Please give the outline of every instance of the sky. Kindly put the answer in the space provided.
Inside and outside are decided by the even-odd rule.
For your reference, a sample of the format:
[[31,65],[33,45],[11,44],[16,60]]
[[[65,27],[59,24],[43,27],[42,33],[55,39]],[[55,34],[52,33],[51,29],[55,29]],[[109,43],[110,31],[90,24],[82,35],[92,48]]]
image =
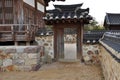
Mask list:
[[46,8],[49,9],[54,9],[53,4],[57,4],[61,5],[62,4],[66,5],[67,3],[67,5],[74,4],[78,4],[83,3],[82,9],[83,7],[83,9],[86,8],[90,8],[90,13],[89,14],[94,17],[97,22],[99,22],[99,24],[102,24],[104,22],[104,18],[107,12],[108,13],[120,13],[120,0],[67,0],[64,2],[59,1],[51,2],[53,1],[50,2],[48,7]]

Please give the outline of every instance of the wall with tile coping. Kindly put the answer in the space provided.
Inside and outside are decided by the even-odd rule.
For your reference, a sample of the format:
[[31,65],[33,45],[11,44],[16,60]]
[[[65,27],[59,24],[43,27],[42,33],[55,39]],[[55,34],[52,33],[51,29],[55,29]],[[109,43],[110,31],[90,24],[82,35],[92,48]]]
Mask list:
[[[101,52],[100,50],[101,59],[100,57],[101,64],[103,71],[103,75],[104,73],[105,80],[120,80],[120,63],[116,61],[113,57],[114,56],[110,56],[112,55],[102,46],[100,48]],[[114,52],[114,54],[115,54],[115,53]]]

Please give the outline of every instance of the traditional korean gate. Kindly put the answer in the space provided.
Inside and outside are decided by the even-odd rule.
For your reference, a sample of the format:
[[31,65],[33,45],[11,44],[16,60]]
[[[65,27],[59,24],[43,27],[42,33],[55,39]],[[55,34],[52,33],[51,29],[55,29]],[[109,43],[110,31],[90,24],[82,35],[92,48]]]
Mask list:
[[[92,19],[90,15],[88,15],[89,11],[89,8],[83,9],[81,9],[82,4],[76,4],[74,5],[55,5],[54,4],[55,8],[54,10],[48,10],[46,16],[44,17],[45,23],[49,25],[53,25],[54,33],[54,57],[56,60],[67,59],[68,59],[69,62],[71,58],[73,60],[81,60],[82,58],[82,52],[83,36],[83,30],[84,24],[89,24],[89,20],[91,20]],[[70,44],[67,44],[66,45],[65,37],[63,37],[68,35],[69,36],[73,36],[77,37],[75,38],[76,46],[75,44],[71,44],[73,42],[71,41],[70,40]],[[74,45],[75,47],[72,46],[74,49],[71,48],[69,49],[70,46],[68,45]],[[74,50],[73,52],[70,50]]]
[[[68,23],[69,24],[58,24],[54,25],[54,50],[55,56],[54,56],[56,60],[61,60],[59,61],[64,60],[80,60],[82,57],[82,50],[83,34],[83,25],[79,24],[80,23],[76,24],[72,24]],[[70,41],[70,39],[66,41],[66,37],[67,38],[66,36],[69,36],[69,38],[72,38]],[[73,38],[72,35],[73,37],[74,35],[74,40]],[[73,47],[74,49],[71,48]],[[72,45],[74,46],[71,46]],[[70,48],[72,49],[69,49]]]

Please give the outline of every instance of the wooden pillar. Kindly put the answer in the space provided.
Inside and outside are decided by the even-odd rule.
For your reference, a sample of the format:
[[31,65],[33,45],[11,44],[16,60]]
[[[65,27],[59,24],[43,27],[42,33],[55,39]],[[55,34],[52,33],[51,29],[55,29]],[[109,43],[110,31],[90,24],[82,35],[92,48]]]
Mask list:
[[58,57],[59,55],[58,59],[64,59],[64,28],[58,28],[58,37],[57,35],[58,39],[58,41],[57,39],[58,43],[57,45],[58,49]]
[[23,6],[23,0],[13,0],[13,6],[14,20],[14,24],[23,24],[24,19]]
[[30,42],[28,40],[26,43],[27,46],[30,46]]
[[18,15],[17,19],[18,17],[18,24],[23,24],[24,19],[23,18],[23,0],[17,0],[17,4],[18,10],[17,10],[18,12],[17,17]]
[[3,16],[3,22],[1,23],[5,24],[5,7],[4,9],[5,5],[5,0],[2,0],[3,4],[2,5],[2,10],[3,14],[2,12]]
[[61,45],[61,58],[64,59],[64,28],[62,28],[61,33],[61,43],[60,41]]
[[81,33],[80,38],[81,38],[80,41],[80,46],[81,46],[80,50],[81,56],[81,60],[83,60],[83,33],[84,25],[82,21],[81,24],[81,28],[80,26],[81,30],[80,35]]
[[53,25],[54,35],[54,57],[56,61],[58,59],[57,46],[57,29],[55,24]]
[[82,24],[78,26],[77,31],[77,59],[83,60],[82,59],[83,48],[82,50],[83,43],[83,24],[81,23]]
[[11,26],[11,30],[12,38],[13,42],[15,40],[14,37],[14,28],[12,24]]
[[13,14],[14,18],[14,22],[12,23],[17,24],[17,9],[18,11],[17,7],[16,7],[18,2],[16,1],[18,0],[13,0],[13,12],[14,16]]
[[35,7],[34,18],[34,24],[38,23],[37,22],[37,0],[35,0]]
[[15,46],[18,46],[18,42],[16,41],[14,42]]
[[81,51],[80,47],[81,49],[80,41],[81,43],[80,38],[81,40],[80,36],[81,34],[80,33],[81,29],[80,31],[80,26],[78,26],[77,31],[77,59],[81,59],[81,54],[80,51],[81,53],[80,49]]

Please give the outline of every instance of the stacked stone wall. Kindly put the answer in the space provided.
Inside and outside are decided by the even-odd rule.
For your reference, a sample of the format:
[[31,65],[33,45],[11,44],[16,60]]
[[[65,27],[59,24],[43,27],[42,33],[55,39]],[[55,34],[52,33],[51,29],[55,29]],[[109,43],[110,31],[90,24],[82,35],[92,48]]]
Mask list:
[[112,57],[114,56],[111,56],[109,52],[102,46],[100,47],[101,53],[100,51],[101,59],[100,57],[101,64],[103,71],[103,75],[104,73],[105,80],[120,80],[120,63],[115,60],[116,59]]
[[86,64],[100,64],[100,63],[99,56],[100,58],[99,51],[100,53],[99,45],[97,44],[84,44],[83,47],[83,59]]
[[3,46],[5,47],[0,47],[0,71],[26,71],[37,70],[40,66],[40,58],[44,53],[44,48],[39,46]]

